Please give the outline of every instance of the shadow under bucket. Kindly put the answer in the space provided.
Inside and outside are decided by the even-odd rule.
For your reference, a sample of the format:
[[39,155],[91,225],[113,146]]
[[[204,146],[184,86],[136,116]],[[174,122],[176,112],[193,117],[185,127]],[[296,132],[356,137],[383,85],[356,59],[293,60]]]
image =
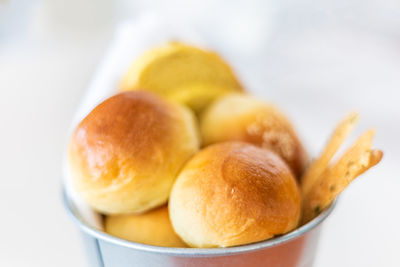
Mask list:
[[275,238],[260,242],[245,245],[226,248],[214,248],[210,249],[190,248],[174,248],[153,246],[127,241],[110,235],[89,225],[83,218],[74,204],[68,196],[65,190],[63,190],[63,199],[67,212],[73,220],[79,227],[82,233],[86,248],[86,252],[91,266],[100,267],[134,267],[138,266],[155,267],[198,267],[203,266],[250,267],[311,267],[315,256],[322,223],[331,213],[335,206],[335,203],[313,220],[289,233]]

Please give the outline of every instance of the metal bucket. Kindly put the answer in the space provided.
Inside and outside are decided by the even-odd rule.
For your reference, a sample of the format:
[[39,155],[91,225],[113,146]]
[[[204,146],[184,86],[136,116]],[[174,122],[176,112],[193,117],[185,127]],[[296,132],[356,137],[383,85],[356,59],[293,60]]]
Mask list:
[[128,241],[115,237],[92,227],[83,220],[77,209],[64,190],[63,195],[64,204],[70,216],[79,227],[82,233],[85,244],[90,265],[97,267],[134,267],[138,266],[155,267],[172,267],[183,266],[187,267],[216,266],[239,267],[243,266],[250,267],[254,266],[279,267],[311,267],[315,256],[319,237],[323,221],[327,218],[334,208],[335,202],[329,208],[312,221],[289,233],[269,240],[240,246],[225,248],[200,249],[198,248],[173,248],[152,246]]

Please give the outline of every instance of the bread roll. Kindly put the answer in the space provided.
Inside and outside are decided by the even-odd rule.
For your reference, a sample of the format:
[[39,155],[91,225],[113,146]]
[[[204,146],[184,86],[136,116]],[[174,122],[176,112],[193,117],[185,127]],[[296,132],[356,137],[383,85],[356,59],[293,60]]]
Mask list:
[[268,239],[274,236],[286,233],[294,229],[298,224],[300,213],[300,192],[295,179],[287,165],[280,157],[266,149],[259,148],[250,144],[238,142],[227,142],[209,146],[197,153],[183,168],[174,184],[169,201],[169,209],[171,221],[176,233],[189,245],[193,247],[226,247],[244,244]]
[[72,181],[77,191],[88,204],[96,210],[105,214],[115,214],[140,213],[162,204],[167,201],[172,185],[181,167],[188,158],[198,150],[199,144],[198,134],[193,114],[185,107],[167,102],[148,92],[136,91],[117,94],[97,106],[77,127],[71,138],[69,149],[69,159]]
[[142,214],[134,215],[110,215],[105,218],[105,231],[110,234],[126,240],[155,246],[174,247],[188,247],[175,233],[170,222],[167,205]]
[[231,94],[218,100],[206,109],[200,120],[200,127],[203,143],[206,145],[223,141],[235,140],[248,142],[264,148],[270,149],[282,157],[290,167],[294,173],[296,177],[300,177],[305,168],[308,161],[308,157],[291,124],[287,118],[274,106],[258,100],[250,96],[238,94]]
[[125,75],[121,83],[121,91],[128,91],[135,90],[139,88],[148,90],[156,93],[170,100],[187,105],[196,112],[199,112],[213,100],[229,92],[242,91],[242,88],[230,67],[217,54],[191,46],[173,42],[167,44],[148,51],[136,60]]

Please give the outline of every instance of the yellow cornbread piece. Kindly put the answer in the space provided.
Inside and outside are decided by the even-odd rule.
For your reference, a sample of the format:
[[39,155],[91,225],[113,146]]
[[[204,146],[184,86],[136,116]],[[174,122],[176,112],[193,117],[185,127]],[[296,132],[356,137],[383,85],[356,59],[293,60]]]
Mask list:
[[164,97],[169,100],[187,105],[197,113],[218,97],[230,92],[243,91],[242,87],[229,65],[220,57],[216,53],[176,42],[172,42],[150,50],[146,52],[136,60],[122,79],[120,90],[124,91],[137,90],[145,90],[154,92]]

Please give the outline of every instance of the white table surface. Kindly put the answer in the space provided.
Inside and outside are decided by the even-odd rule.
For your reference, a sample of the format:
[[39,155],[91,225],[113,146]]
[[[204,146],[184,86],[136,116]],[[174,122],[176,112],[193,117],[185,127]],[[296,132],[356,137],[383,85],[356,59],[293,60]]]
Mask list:
[[[375,146],[384,150],[385,155],[381,164],[353,184],[343,195],[337,209],[325,223],[315,267],[377,266],[400,267],[400,207],[400,141],[400,39],[396,36],[338,26],[326,28],[321,26],[312,28],[300,33],[284,32],[272,37],[267,49],[253,57],[237,57],[231,52],[224,55],[231,61],[251,91],[279,104],[293,120],[311,153],[315,154],[325,141],[336,121],[350,110],[357,110],[363,115],[356,133],[374,125],[377,131]],[[10,38],[0,43],[0,228],[0,266],[36,266],[40,267],[65,266],[87,266],[78,231],[63,210],[60,196],[62,155],[66,143],[69,124],[87,85],[111,38],[113,32],[109,28],[89,34],[58,35],[40,28],[24,35]]]

